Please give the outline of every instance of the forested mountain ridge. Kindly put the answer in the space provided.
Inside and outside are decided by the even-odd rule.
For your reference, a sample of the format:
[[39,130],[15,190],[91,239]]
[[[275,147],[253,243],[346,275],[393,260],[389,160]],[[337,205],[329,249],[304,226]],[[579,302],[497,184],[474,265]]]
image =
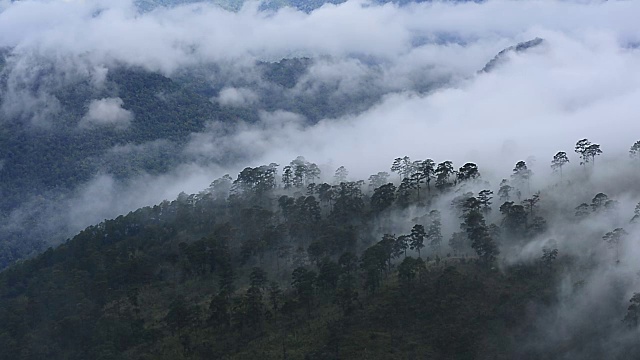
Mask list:
[[[199,149],[198,138],[220,130],[214,137],[219,138],[235,131],[235,127],[258,123],[273,114],[283,114],[297,118],[302,125],[313,125],[322,119],[355,114],[369,109],[390,89],[376,88],[362,89],[345,93],[340,80],[333,82],[315,78],[313,66],[323,68],[332,59],[287,58],[274,62],[258,61],[241,68],[245,75],[234,74],[221,64],[206,64],[181,69],[168,76],[139,67],[115,65],[95,69],[89,74],[64,74],[52,60],[40,58],[25,60],[8,49],[1,58],[7,64],[0,78],[0,99],[4,105],[0,117],[0,230],[1,238],[0,269],[15,261],[43,251],[50,244],[60,242],[77,230],[69,220],[56,218],[72,200],[79,189],[104,174],[119,184],[138,177],[166,175],[182,165],[195,164],[199,166],[229,166],[245,159],[237,152],[217,151],[206,153]],[[23,60],[37,70],[26,79],[20,74]],[[417,82],[423,92],[438,84]],[[381,72],[377,65],[371,64],[369,70],[374,73]]]
[[[634,262],[636,221],[640,213],[640,189],[629,187],[605,194],[594,188],[617,188],[605,162],[594,164],[602,152],[599,145],[582,138],[574,147],[579,160],[571,162],[566,152],[559,151],[550,162],[554,177],[540,183],[525,161],[517,162],[510,176],[496,186],[483,179],[476,163],[466,163],[456,170],[452,162],[398,158],[389,167],[397,176],[381,171],[364,180],[350,181],[347,169],[339,167],[331,177],[323,176],[318,166],[300,156],[281,168],[276,164],[245,168],[235,179],[224,175],[199,194],[186,195],[89,227],[63,245],[9,268],[0,274],[0,344],[4,350],[0,358],[15,359],[55,358],[142,359],[272,358],[319,359],[356,358],[574,359],[627,358],[640,351],[637,345],[638,311],[637,281],[627,275],[637,270]],[[631,147],[625,178],[636,179],[640,141]],[[591,317],[578,316],[591,311]]]
[[48,1],[0,1],[0,359],[554,359],[563,360],[640,358],[640,243],[640,126],[636,112],[640,90],[640,56],[637,24],[640,2],[350,0],[346,1],[138,0]]
[[[325,5],[333,5],[345,3],[347,0],[268,0],[261,2],[261,9],[274,11],[286,7],[290,7],[307,12],[315,10]],[[140,9],[148,11],[163,6],[168,7],[199,2],[195,0],[137,0],[136,3]],[[217,5],[230,10],[237,11],[248,2],[241,0],[212,0],[211,2]],[[420,0],[416,1],[406,0],[375,0],[373,3],[381,4],[390,3],[401,5],[405,5],[413,3],[427,2],[432,0]],[[463,2],[469,0],[452,0],[452,2]]]
[[[122,186],[132,179],[166,176],[185,166],[226,166],[249,159],[239,151],[214,150],[208,153],[201,150],[200,137],[222,138],[243,126],[269,121],[264,119],[282,114],[307,127],[323,120],[367,112],[384,96],[398,90],[398,84],[358,88],[341,77],[327,80],[321,77],[332,66],[342,66],[339,60],[328,57],[308,58],[304,57],[284,58],[278,61],[255,61],[231,71],[226,64],[208,63],[180,68],[169,75],[142,67],[117,64],[100,65],[92,69],[73,70],[55,60],[40,56],[22,53],[14,48],[4,48],[0,57],[0,100],[3,104],[0,118],[0,270],[15,261],[41,252],[50,244],[57,244],[88,224],[120,213],[106,211],[108,215],[90,214],[87,220],[65,218],[60,215],[68,212],[84,189],[101,186],[100,181]],[[357,65],[355,74],[366,84],[384,80],[386,71],[378,59],[348,60],[349,66]],[[431,78],[430,69],[411,79],[417,93],[427,93],[447,83],[447,76],[435,75]],[[138,204],[121,210],[127,211],[143,204]],[[25,68],[34,69],[25,74]]]
[[[182,71],[171,78],[140,68],[116,67],[105,69],[101,85],[96,85],[91,77],[82,76],[59,84],[54,70],[45,62],[37,89],[21,89],[14,84],[12,66],[3,72],[1,98],[5,106],[0,126],[0,203],[1,235],[0,268],[46,248],[45,238],[58,242],[69,235],[69,226],[59,219],[57,224],[38,220],[61,211],[56,205],[71,197],[78,187],[94,179],[101,174],[107,174],[118,182],[141,176],[162,176],[184,163],[211,161],[190,154],[188,147],[194,135],[206,132],[206,125],[214,122],[231,126],[238,122],[252,123],[259,120],[260,114],[256,107],[229,106],[216,100],[217,95],[229,84],[224,81],[212,84],[208,77],[218,76],[222,71],[214,66]],[[331,89],[318,96],[317,101],[302,98],[290,99],[283,92],[295,85],[311,63],[311,59],[286,59],[279,62],[261,62],[254,65],[267,94],[260,108],[271,110],[287,108],[307,115],[311,123],[328,107],[326,96],[330,97]],[[51,92],[48,106],[36,102],[29,112],[14,110],[8,105],[17,95],[27,97],[22,91],[36,98],[44,97],[43,92]],[[220,154],[213,160],[223,166],[241,159]],[[93,110],[114,123],[100,123],[98,119],[89,116]],[[1,59],[15,61],[8,50]]]
[[[59,231],[64,234],[66,230],[53,227],[31,227],[18,224],[12,228],[8,224],[18,222],[11,219],[12,212],[33,198],[40,198],[44,201],[53,198],[63,198],[80,184],[86,182],[99,173],[106,172],[121,180],[141,173],[160,174],[174,167],[181,159],[178,149],[187,141],[190,133],[203,130],[206,121],[213,119],[228,121],[235,117],[230,111],[221,111],[218,106],[199,94],[183,89],[176,83],[160,75],[138,70],[120,69],[109,73],[102,92],[96,95],[87,80],[62,87],[55,95],[63,111],[48,119],[51,125],[25,124],[17,113],[15,118],[5,118],[0,124],[0,146],[2,197],[0,204],[3,220],[2,233],[4,250],[0,253],[0,268],[34,250],[39,251],[39,240]],[[121,103],[124,111],[133,112],[134,119],[125,131],[117,126],[102,126],[98,129],[82,128],[82,122],[89,103],[104,101],[98,99],[116,99],[115,104]],[[44,214],[36,213],[29,215],[38,218]],[[164,97],[160,99],[157,93],[163,93]]]

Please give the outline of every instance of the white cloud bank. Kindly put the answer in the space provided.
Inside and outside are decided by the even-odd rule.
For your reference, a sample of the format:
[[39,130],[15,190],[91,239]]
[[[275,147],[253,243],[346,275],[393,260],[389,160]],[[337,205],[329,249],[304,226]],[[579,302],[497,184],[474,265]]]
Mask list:
[[221,90],[217,98],[213,99],[223,106],[231,106],[236,107],[249,106],[254,104],[258,101],[259,97],[255,92],[250,89],[246,88],[239,88],[229,87]]
[[[20,65],[8,77],[18,90],[39,79],[29,71],[33,62],[22,59],[50,58],[65,77],[74,69],[99,80],[112,64],[139,66],[170,75],[182,67],[213,62],[241,67],[259,60],[279,59],[286,56],[310,56],[318,60],[291,91],[295,93],[316,94],[318,84],[335,86],[337,95],[383,87],[394,90],[374,106],[358,115],[323,120],[309,127],[301,117],[286,111],[263,112],[258,124],[211,124],[206,132],[194,135],[184,154],[199,160],[229,158],[231,153],[247,160],[236,167],[277,162],[284,165],[299,154],[328,167],[345,165],[353,176],[361,178],[388,168],[395,157],[407,155],[415,159],[453,160],[458,167],[467,161],[477,162],[482,173],[506,178],[516,161],[535,155],[539,162],[534,171],[543,179],[552,156],[559,150],[567,151],[575,167],[578,162],[572,148],[577,140],[585,137],[603,146],[602,160],[623,154],[640,136],[638,109],[640,102],[640,52],[634,44],[640,43],[640,29],[637,25],[640,1],[495,1],[459,3],[431,2],[400,7],[392,4],[378,6],[359,1],[325,6],[308,14],[290,9],[259,13],[257,4],[248,4],[235,14],[205,3],[161,9],[142,14],[128,0],[72,2],[27,0],[3,6],[0,15],[0,46],[14,47],[11,63]],[[544,45],[509,57],[491,73],[476,74],[497,52],[509,46],[538,37],[545,39]],[[214,100],[231,105],[259,103],[252,90],[236,85],[227,85]],[[193,191],[206,187],[219,170],[199,167],[197,178],[173,177],[178,182],[166,189]],[[171,194],[133,184],[129,186],[143,201],[131,205],[154,204]],[[112,118],[125,123],[127,117],[117,100],[109,99]],[[442,81],[427,92],[416,88],[416,82]],[[98,209],[95,218],[117,216],[110,208]],[[102,196],[116,198],[116,193],[108,192]],[[117,192],[128,191],[116,186]],[[52,99],[49,95],[36,99]]]
[[89,105],[87,114],[82,118],[78,127],[85,128],[105,127],[103,126],[113,127],[117,129],[126,129],[130,124],[134,117],[133,113],[130,111],[122,108],[123,100],[119,98],[106,98],[98,100],[92,100]]

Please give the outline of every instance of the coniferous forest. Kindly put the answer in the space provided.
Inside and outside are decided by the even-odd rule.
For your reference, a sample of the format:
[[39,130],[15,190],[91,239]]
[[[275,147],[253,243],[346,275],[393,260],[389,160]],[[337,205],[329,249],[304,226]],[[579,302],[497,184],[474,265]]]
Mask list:
[[[533,186],[536,174],[521,160],[497,187],[484,180],[480,166],[470,162],[456,168],[451,161],[413,160],[405,155],[366,180],[352,180],[343,165],[328,176],[301,155],[286,165],[271,164],[246,168],[234,177],[224,175],[198,194],[181,194],[176,198],[89,227],[58,247],[7,269],[0,276],[2,358],[11,359],[62,358],[130,359],[293,358],[316,359],[365,358],[509,359],[514,358],[624,358],[637,353],[638,293],[628,298],[627,283],[616,274],[634,269],[631,249],[640,207],[596,190],[601,146],[584,139],[575,143],[576,165],[561,151],[552,157],[553,178],[544,189]],[[580,320],[571,317],[594,292],[600,292],[598,311]],[[638,142],[631,146],[628,176],[637,181]],[[580,337],[546,338],[565,326],[575,328]],[[586,201],[570,203],[572,197]]]
[[565,360],[640,359],[640,123],[636,117],[640,94],[640,35],[637,24],[640,2],[627,1],[291,0],[23,0],[0,2],[0,360],[184,360],[235,359],[321,360],[356,359]]

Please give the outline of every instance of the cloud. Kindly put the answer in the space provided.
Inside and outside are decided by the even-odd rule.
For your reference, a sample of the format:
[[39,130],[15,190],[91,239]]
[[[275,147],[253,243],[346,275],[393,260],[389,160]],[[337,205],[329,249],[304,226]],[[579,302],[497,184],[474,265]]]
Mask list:
[[[364,56],[392,62],[411,51],[417,43],[472,43],[481,39],[497,41],[517,37],[527,41],[537,29],[552,28],[571,34],[580,34],[595,29],[612,29],[621,42],[638,41],[633,14],[640,8],[635,2],[605,2],[599,3],[490,1],[482,3],[449,4],[442,2],[414,4],[401,7],[391,4],[375,6],[363,1],[350,1],[337,5],[328,4],[310,13],[285,8],[275,12],[261,12],[257,3],[248,2],[237,12],[230,12],[210,4],[202,3],[158,9],[141,14],[129,0],[84,2],[36,1],[14,2],[0,13],[0,46],[16,47],[20,51],[35,51],[41,54],[72,54],[85,57],[96,64],[117,62],[140,66],[169,73],[179,67],[201,62],[227,60],[244,61],[248,58],[278,59],[288,56]],[[570,20],[557,14],[574,13]]]
[[248,106],[254,104],[258,101],[259,97],[255,92],[250,89],[246,88],[239,88],[229,87],[221,90],[217,98],[213,99],[223,106],[230,106],[239,107]]
[[[182,70],[213,62],[221,67],[203,80],[220,87],[216,100],[227,105],[259,105],[264,93],[274,89],[263,84],[248,88],[258,76],[242,74],[257,60],[276,60],[288,56],[311,56],[315,60],[292,89],[282,91],[294,105],[303,96],[313,97],[330,87],[327,107],[342,107],[350,115],[323,119],[309,127],[294,110],[259,109],[259,122],[213,123],[202,133],[193,134],[185,151],[186,163],[229,162],[236,158],[254,164],[276,162],[285,163],[298,155],[332,166],[346,165],[355,178],[387,169],[394,157],[408,155],[415,159],[454,160],[458,167],[467,161],[477,162],[485,176],[505,177],[517,161],[533,155],[540,161],[540,176],[549,171],[546,164],[557,150],[571,151],[576,140],[585,137],[602,144],[606,157],[626,151],[640,129],[633,110],[639,95],[638,50],[630,46],[640,40],[634,15],[640,11],[640,2],[589,2],[495,1],[459,3],[427,2],[403,6],[352,1],[337,5],[328,4],[308,14],[288,8],[262,13],[256,3],[248,3],[235,13],[204,3],[162,8],[142,13],[129,0],[72,2],[27,0],[0,5],[0,46],[12,48],[4,73],[8,83],[1,96],[6,117],[22,115],[44,122],[62,109],[54,90],[66,82],[85,77],[97,88],[104,83],[109,68],[116,66],[141,67],[171,76]],[[81,126],[113,126],[125,128],[133,116],[117,97],[92,101]],[[525,53],[508,55],[506,61],[489,74],[475,74],[503,48],[537,37],[545,38],[545,44]],[[281,121],[266,121],[267,116]]]
[[92,100],[89,105],[87,113],[81,120],[79,124],[79,128],[92,128],[108,126],[118,129],[126,129],[130,124],[134,117],[133,113],[130,111],[122,108],[123,100],[119,98],[106,98],[98,100]]
[[480,168],[506,177],[516,162],[533,155],[541,162],[541,173],[548,173],[547,165],[556,151],[565,150],[578,163],[572,148],[577,140],[586,137],[602,145],[605,159],[625,153],[637,139],[640,129],[633,110],[640,95],[640,52],[621,48],[613,37],[598,34],[577,39],[554,31],[544,31],[545,45],[524,54],[511,54],[508,61],[491,73],[475,75],[428,93],[408,91],[389,94],[379,103],[358,115],[323,120],[313,126],[271,127],[263,123],[238,128],[236,133],[214,136],[212,140],[221,149],[233,148],[258,156],[257,162],[283,161],[297,154],[324,161],[334,161],[336,166],[345,165],[360,177],[388,167],[395,157],[407,155],[415,159],[432,158],[438,161],[450,159],[460,166],[467,161],[478,162]]
[[[595,320],[615,327],[630,295],[639,288],[637,257],[639,230],[626,225],[635,203],[640,199],[639,172],[627,163],[627,150],[640,136],[637,108],[640,98],[640,38],[637,23],[640,1],[540,1],[428,2],[403,6],[352,1],[337,5],[327,5],[310,13],[287,9],[262,13],[256,3],[248,3],[235,13],[204,3],[156,9],[142,13],[128,0],[71,2],[31,0],[0,4],[0,47],[12,47],[3,75],[7,83],[1,94],[4,116],[24,117],[39,125],[64,109],[54,93],[60,86],[85,78],[97,89],[104,85],[109,69],[119,66],[138,67],[172,76],[193,70],[216,96],[213,100],[227,107],[246,107],[256,112],[255,118],[223,122],[211,121],[204,131],[192,134],[184,149],[163,141],[114,147],[104,158],[105,166],[120,165],[122,155],[144,162],[165,151],[178,153],[182,164],[160,176],[140,173],[123,181],[103,172],[67,195],[28,201],[10,217],[14,224],[29,224],[30,218],[42,218],[43,227],[62,227],[57,233],[69,235],[89,224],[174,197],[181,191],[196,192],[224,173],[234,174],[243,167],[275,162],[284,165],[300,154],[319,165],[329,177],[337,166],[346,165],[353,179],[363,179],[379,171],[388,171],[394,158],[407,155],[414,159],[453,160],[456,167],[475,161],[494,192],[501,178],[508,178],[516,161],[534,157],[532,190],[542,190],[549,231],[525,246],[503,246],[508,262],[536,260],[550,237],[556,240],[561,253],[577,257],[581,271],[564,273],[557,306],[539,310],[540,320],[522,348],[545,352],[590,328],[597,328],[583,314],[600,314]],[[255,60],[273,61],[292,56],[311,56],[312,61],[292,88],[282,89],[262,81]],[[91,102],[80,126],[126,128],[134,117],[119,98],[107,97]],[[596,216],[576,222],[572,209],[601,191],[620,202],[619,216]],[[572,147],[582,137],[601,144],[604,154],[597,159],[594,173],[583,170]],[[623,225],[631,234],[622,247],[622,266],[615,267],[601,235]],[[559,187],[548,166],[556,151],[566,151],[571,159],[564,175],[576,179],[569,187]],[[478,73],[500,50],[537,37],[545,39],[541,45],[521,53],[508,53],[490,73]],[[296,108],[323,102],[323,109],[340,109],[312,122]],[[591,342],[593,354],[605,354],[617,334],[609,334]],[[445,238],[458,229],[459,218],[443,213]],[[406,220],[422,215],[413,208],[395,217]],[[499,222],[497,198],[489,221]],[[452,196],[441,196],[437,203],[446,209]],[[585,353],[565,354],[565,358],[584,358]],[[270,96],[280,101],[266,109]],[[399,220],[399,232],[408,228]],[[138,168],[134,161],[124,169]]]
[[[131,0],[75,2],[27,0],[0,6],[0,47],[11,47],[10,63],[5,70],[10,80],[2,103],[7,116],[37,117],[36,122],[43,122],[61,110],[54,88],[77,77],[88,77],[97,89],[101,86],[108,68],[118,66],[140,67],[170,76],[184,69],[215,63],[222,68],[217,74],[208,76],[205,81],[226,90],[220,93],[219,101],[255,101],[246,88],[257,84],[234,84],[232,79],[223,84],[213,77],[228,79],[228,73],[236,74],[258,60],[277,60],[290,56],[309,56],[317,61],[288,96],[296,102],[301,94],[311,96],[320,89],[333,88],[336,106],[343,108],[372,94],[378,95],[401,91],[431,92],[435,85],[464,80],[480,69],[499,51],[511,45],[553,32],[574,40],[582,40],[588,37],[607,37],[622,49],[640,41],[636,28],[636,19],[629,15],[640,11],[637,2],[542,2],[496,1],[459,3],[431,2],[401,6],[392,4],[374,5],[365,1],[353,0],[337,5],[329,4],[309,13],[287,8],[276,11],[261,11],[258,3],[248,2],[237,12],[228,11],[207,2],[160,8],[146,12],[140,11]],[[39,92],[27,91],[41,82],[44,73],[31,71],[43,63],[46,58],[45,86],[36,87]],[[574,14],[570,20],[559,16],[565,12]],[[379,99],[374,96],[367,106]],[[358,113],[363,107],[353,106]]]

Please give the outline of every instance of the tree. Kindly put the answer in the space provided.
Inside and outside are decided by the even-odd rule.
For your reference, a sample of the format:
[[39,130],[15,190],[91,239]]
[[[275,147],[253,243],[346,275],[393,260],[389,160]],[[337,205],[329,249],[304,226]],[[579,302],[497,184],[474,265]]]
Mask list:
[[260,327],[264,318],[265,308],[263,301],[263,297],[262,290],[258,287],[252,286],[247,289],[245,296],[245,305],[246,319],[250,324],[255,329]]
[[514,235],[518,235],[523,236],[526,234],[527,226],[527,213],[523,205],[516,205],[512,202],[504,202],[500,208],[500,212],[504,215],[502,222],[503,227],[507,230],[509,234]]
[[282,184],[283,182],[284,189],[289,189],[294,186],[293,185],[293,170],[291,166],[285,166],[283,169],[282,180]]
[[629,151],[629,155],[632,160],[638,162],[636,161],[640,161],[640,140],[638,140],[632,145]]
[[335,290],[337,285],[340,274],[340,266],[335,262],[329,258],[325,256],[320,262],[318,266],[318,271],[317,282],[318,288],[322,290],[325,293],[327,293]]
[[602,150],[600,149],[600,145],[596,144],[590,144],[592,145],[588,146],[585,152],[586,157],[591,161],[593,166],[595,166],[595,157],[602,154]]
[[410,196],[413,189],[415,188],[413,183],[410,178],[404,178],[401,183],[397,189],[397,193],[396,197],[398,205],[404,208],[405,207],[409,206],[410,202]]
[[516,164],[513,170],[511,177],[514,182],[521,189],[526,183],[528,192],[530,195],[530,179],[533,174],[531,170],[529,169],[524,161],[520,161],[516,163]]
[[559,172],[561,181],[562,181],[562,167],[566,164],[570,162],[565,151],[560,151],[554,156],[552,161],[551,163],[551,167],[554,172]]
[[576,144],[575,148],[575,152],[579,154],[582,160],[580,164],[586,166],[586,164],[590,162],[595,163],[595,157],[603,153],[600,148],[600,145],[592,143],[587,139],[580,139]]
[[308,173],[310,164],[303,156],[299,156],[290,162],[290,166],[293,174],[292,183],[294,187],[299,188],[303,187],[305,183],[306,176]]
[[609,244],[609,246],[615,248],[616,253],[615,260],[616,258],[616,263],[620,263],[619,254],[619,248],[620,242],[629,234],[622,228],[617,228],[612,231],[607,233],[603,236],[603,240]]
[[392,259],[399,256],[402,253],[400,249],[396,247],[396,239],[395,235],[388,234],[384,234],[382,240],[378,242],[378,244],[384,252],[386,260],[387,266],[387,271],[389,272],[391,271]]
[[475,209],[469,211],[465,217],[464,227],[466,228],[467,237],[471,240],[471,246],[476,252],[481,262],[486,266],[488,266],[494,262],[496,257],[500,253],[495,242],[491,237],[483,215],[479,210]]
[[344,315],[346,315],[352,312],[354,308],[354,303],[359,302],[358,298],[359,296],[355,283],[354,275],[349,274],[342,274],[339,278],[335,296],[335,300],[338,305],[342,308]]
[[429,218],[430,222],[426,236],[429,242],[430,246],[434,251],[437,254],[443,239],[441,228],[441,213],[437,210],[433,210],[429,212]]
[[537,205],[540,200],[540,192],[535,193],[531,198],[523,200],[522,204],[529,213],[529,214],[532,218],[534,214],[534,210],[539,206]]
[[459,170],[457,174],[457,178],[459,182],[461,182],[478,179],[480,175],[477,165],[473,163],[465,163]]
[[387,257],[383,248],[378,242],[376,244],[366,249],[363,253],[361,259],[361,267],[364,273],[365,279],[365,286],[372,294],[379,287],[382,273],[386,267]]
[[574,151],[580,156],[581,160],[580,165],[586,165],[587,161],[589,160],[587,155],[586,154],[586,149],[592,144],[589,140],[585,138],[580,140],[576,143]]
[[232,178],[228,173],[223,176],[213,181],[209,186],[208,190],[213,196],[213,200],[217,202],[224,202],[228,198],[232,185]]
[[262,268],[258,267],[254,267],[251,272],[250,275],[250,286],[262,289],[266,286],[267,282],[267,274]]
[[453,167],[453,163],[450,161],[445,161],[439,164],[438,164],[434,172],[436,179],[435,186],[442,191],[446,190],[448,188],[453,185],[449,181],[450,177],[454,175],[455,171]]
[[212,297],[209,307],[210,316],[209,317],[209,323],[215,326],[223,326],[227,327],[230,326],[231,322],[230,308],[231,304],[227,296],[223,293],[220,293]]
[[509,181],[507,179],[503,179],[500,184],[498,195],[500,199],[500,201],[504,202],[510,200],[510,194],[513,189],[513,187],[509,185]]
[[318,164],[312,163],[308,163],[308,164],[305,175],[305,179],[306,179],[308,183],[314,183],[316,179],[320,180],[321,171],[317,165]]
[[462,194],[455,197],[451,200],[451,207],[455,212],[457,216],[461,217],[463,214],[465,210],[464,208],[466,204],[467,200],[473,197],[473,193],[471,192],[466,192]]
[[391,171],[397,173],[401,180],[410,176],[413,171],[413,164],[408,156],[404,156],[403,158],[396,158],[393,163],[391,167]]
[[268,290],[268,295],[271,306],[274,313],[276,315],[280,308],[280,304],[282,296],[282,291],[278,283],[272,281],[269,285]]
[[426,160],[419,162],[417,166],[417,171],[422,174],[422,178],[423,178],[427,185],[428,190],[430,193],[430,183],[435,175],[435,170],[436,166],[435,162],[431,159],[426,159]]
[[416,169],[415,167],[416,163],[411,161],[411,159],[407,156],[402,157],[402,162],[401,166],[403,171],[403,178],[405,178],[409,177],[414,173]]
[[303,267],[297,267],[292,273],[292,280],[291,284],[297,296],[298,300],[301,304],[306,304],[309,315],[311,310],[314,293],[314,288],[316,281],[316,272],[308,270]]
[[491,201],[493,193],[493,191],[489,190],[484,190],[480,191],[476,199],[480,202],[482,210],[486,216],[491,210],[491,206],[492,202]]
[[237,178],[233,183],[231,191],[237,195],[256,195],[260,197],[276,187],[276,182],[275,177],[277,170],[277,164],[273,163],[269,165],[264,165],[254,168],[248,167],[244,169],[239,173]]
[[466,216],[469,212],[476,211],[481,211],[481,202],[473,196],[469,196],[471,197],[466,198],[462,204],[462,217]]
[[592,200],[591,205],[592,211],[594,212],[598,212],[606,208],[605,207],[605,206],[609,200],[608,196],[606,194],[602,193],[597,193]]
[[410,238],[411,236],[410,245],[410,250],[417,250],[419,254],[419,257],[421,257],[420,254],[421,249],[425,246],[424,243],[424,238],[426,237],[426,233],[423,225],[417,224],[412,227]]
[[462,252],[466,247],[467,239],[468,241],[467,236],[465,232],[454,232],[451,236],[449,243],[450,248],[454,251],[454,255],[458,255],[462,253]]
[[167,324],[172,331],[176,331],[181,329],[193,323],[197,318],[197,313],[196,308],[188,305],[184,297],[179,297],[171,303],[169,307],[169,311],[164,319]]
[[539,216],[534,216],[527,228],[527,230],[526,235],[531,238],[542,234],[546,232],[548,227],[546,220],[543,217]]
[[640,322],[640,293],[634,293],[630,300],[629,299],[630,304],[628,308],[627,314],[623,320],[630,328],[637,328]]
[[425,182],[423,181],[425,178],[423,173],[419,172],[414,172],[409,178],[411,183],[411,187],[417,190],[417,198],[419,202],[420,200],[420,192],[421,184]]
[[318,185],[317,189],[319,200],[324,203],[328,203],[330,207],[331,205],[332,207],[332,200],[334,199],[335,193],[334,188],[330,185],[326,183],[325,183]]
[[338,265],[340,266],[342,274],[350,274],[356,271],[358,259],[357,256],[350,252],[344,252],[340,257],[338,261]]
[[403,174],[402,167],[402,158],[395,158],[390,168],[391,172],[397,173],[399,176],[400,180],[402,180],[402,172]]
[[636,205],[634,211],[634,215],[630,221],[630,223],[636,223],[640,217],[640,202],[637,204]]
[[412,287],[414,279],[419,272],[424,270],[425,266],[424,262],[420,261],[422,259],[416,259],[412,257],[406,257],[398,266],[398,276],[401,282],[405,287],[410,288]]
[[590,214],[590,208],[588,204],[586,203],[582,203],[575,208],[575,215],[576,217],[581,219],[584,218]]
[[410,241],[411,237],[410,235],[401,235],[397,237],[395,244],[395,251],[399,253],[404,253],[405,259],[407,255],[406,252],[410,245]]
[[362,198],[363,196],[361,189],[362,182],[342,182],[334,188],[334,192],[335,202],[330,217],[333,220],[339,223],[347,224],[360,219],[365,205]]
[[370,201],[373,212],[378,214],[380,213],[392,205],[395,200],[396,187],[393,183],[389,183],[379,187],[375,189]]
[[376,189],[388,183],[389,174],[386,172],[377,172],[379,173],[370,176],[368,180],[369,180],[369,188],[372,189]]
[[543,253],[542,258],[541,256],[541,261],[544,267],[550,270],[553,264],[558,255],[558,249],[554,247],[555,248],[544,247],[542,251]]
[[334,182],[339,185],[340,184],[344,182],[346,182],[348,174],[349,174],[348,170],[343,166],[340,166],[335,172],[334,178]]

